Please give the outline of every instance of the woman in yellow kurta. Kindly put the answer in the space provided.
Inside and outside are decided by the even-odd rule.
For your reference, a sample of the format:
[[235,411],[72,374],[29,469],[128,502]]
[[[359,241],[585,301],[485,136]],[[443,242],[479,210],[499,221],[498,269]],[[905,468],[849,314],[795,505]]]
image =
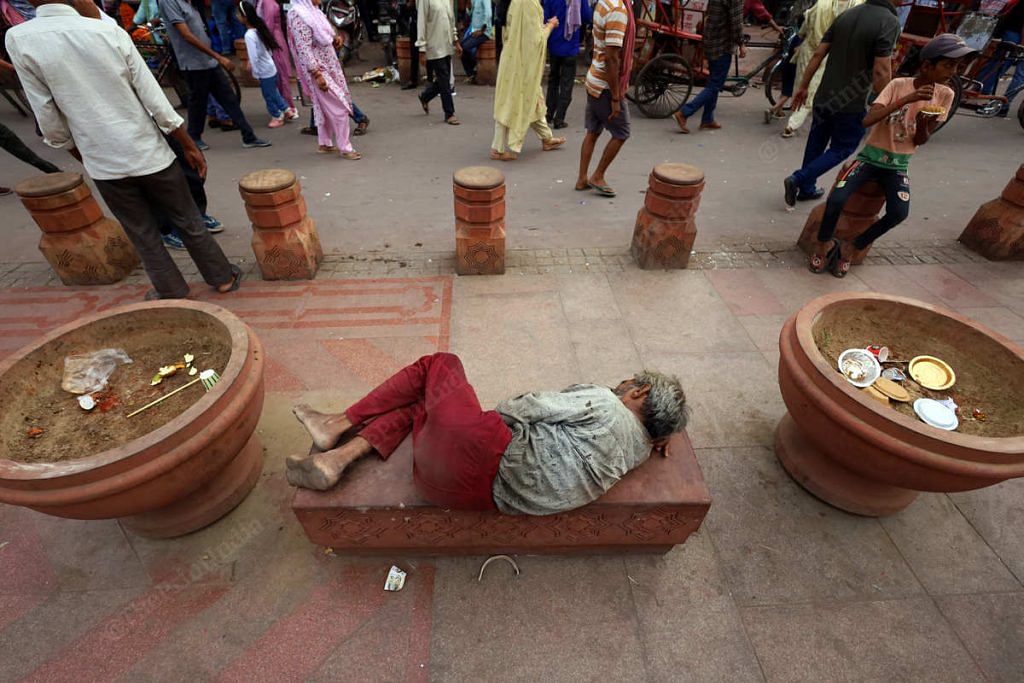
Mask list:
[[543,8],[538,0],[511,0],[508,10],[507,27],[497,77],[494,108],[495,135],[490,154],[492,159],[507,161],[516,159],[525,139],[527,129],[532,128],[540,138],[545,152],[565,144],[565,138],[555,138],[545,120],[546,109],[541,83],[546,56],[547,35],[559,24],[556,17],[544,24]]
[[[817,0],[817,2],[806,11],[800,32],[803,42],[798,46],[796,55],[797,67],[796,79],[799,84],[806,67],[821,42],[823,35],[839,15],[846,10],[864,2],[864,0]],[[797,129],[802,126],[813,105],[814,96],[823,76],[828,57],[825,57],[809,84],[807,102],[799,109],[792,113],[782,134],[783,137],[792,137]]]

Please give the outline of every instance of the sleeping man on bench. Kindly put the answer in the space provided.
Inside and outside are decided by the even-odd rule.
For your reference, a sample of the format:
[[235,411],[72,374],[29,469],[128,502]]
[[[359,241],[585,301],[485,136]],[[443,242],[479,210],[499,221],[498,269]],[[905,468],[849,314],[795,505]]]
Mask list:
[[336,485],[348,464],[374,452],[385,461],[411,432],[413,436],[413,479],[420,494],[432,504],[445,508],[498,511],[508,514],[546,515],[578,508],[597,499],[630,471],[645,461],[653,449],[664,456],[669,436],[685,429],[688,412],[682,387],[676,378],[645,371],[611,389],[589,384],[572,386],[560,392],[535,392],[508,399],[491,412],[483,410],[457,356],[439,352],[408,365],[340,415],[323,414],[301,404],[292,410],[323,453],[287,457],[287,479],[292,485],[324,491]]

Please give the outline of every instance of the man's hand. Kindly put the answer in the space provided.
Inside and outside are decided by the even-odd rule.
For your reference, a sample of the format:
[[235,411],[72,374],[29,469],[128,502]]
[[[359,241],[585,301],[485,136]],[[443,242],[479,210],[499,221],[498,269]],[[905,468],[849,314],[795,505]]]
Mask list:
[[186,162],[201,178],[205,180],[207,172],[207,163],[203,154],[193,142],[190,149],[184,149],[184,158]]
[[548,20],[547,24],[553,30],[559,26],[559,21],[557,17],[552,17]]
[[741,44],[738,48],[738,55],[741,59],[746,57],[747,53],[746,46],[745,44]]
[[914,92],[904,98],[904,104],[909,104],[914,102],[931,100],[934,95],[934,84],[928,84],[919,88]]
[[335,34],[332,43],[333,47],[336,51],[341,49],[343,47],[344,43],[343,37],[339,34]]
[[609,121],[611,121],[618,117],[621,111],[621,104],[620,100],[612,99],[611,104],[611,112],[609,116]]
[[791,111],[796,111],[805,104],[808,96],[808,89],[802,87],[794,93],[791,102]]
[[229,72],[233,72],[235,70],[236,66],[233,61],[226,57],[218,54],[217,60],[219,64]]
[[456,55],[461,57],[463,53],[462,46],[457,40],[454,44],[455,51]]

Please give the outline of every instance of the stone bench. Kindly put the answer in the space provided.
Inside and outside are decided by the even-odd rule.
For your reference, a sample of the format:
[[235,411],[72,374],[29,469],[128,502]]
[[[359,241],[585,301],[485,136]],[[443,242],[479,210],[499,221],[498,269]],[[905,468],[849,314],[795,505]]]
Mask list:
[[407,440],[386,462],[370,457],[354,464],[337,487],[326,492],[298,489],[291,506],[310,541],[344,554],[360,555],[539,554],[666,553],[698,529],[712,502],[689,439],[679,434],[670,444],[668,459],[655,455],[625,477],[598,501],[577,510],[550,516],[509,516],[498,513],[441,509],[423,500],[413,486],[411,440]]

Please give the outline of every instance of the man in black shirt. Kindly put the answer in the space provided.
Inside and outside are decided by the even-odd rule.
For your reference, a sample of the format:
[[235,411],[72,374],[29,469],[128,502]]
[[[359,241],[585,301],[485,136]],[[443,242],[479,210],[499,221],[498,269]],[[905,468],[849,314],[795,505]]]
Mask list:
[[840,14],[827,31],[804,72],[800,85],[793,98],[792,108],[795,112],[806,100],[810,81],[826,56],[830,57],[813,104],[813,124],[807,140],[802,167],[784,180],[786,205],[792,208],[798,200],[813,200],[821,197],[825,192],[815,184],[817,179],[841,163],[857,149],[864,133],[862,121],[866,113],[867,99],[872,92],[879,93],[891,79],[891,56],[901,31],[894,6],[901,0],[868,0],[863,4]]

